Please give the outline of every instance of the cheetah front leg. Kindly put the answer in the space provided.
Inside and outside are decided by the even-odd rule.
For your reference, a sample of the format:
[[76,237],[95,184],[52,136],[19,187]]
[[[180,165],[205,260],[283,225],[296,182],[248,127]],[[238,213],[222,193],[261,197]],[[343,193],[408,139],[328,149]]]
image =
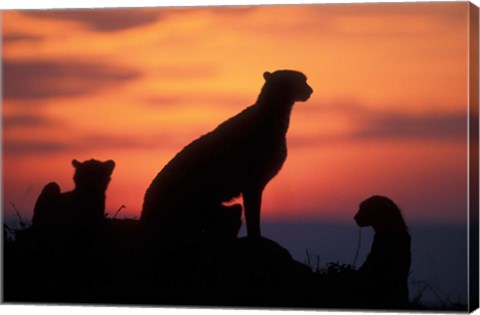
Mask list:
[[260,227],[260,218],[261,202],[263,190],[263,186],[262,188],[248,189],[243,192],[243,197],[245,216],[247,232],[247,236],[250,238],[258,238],[261,236]]

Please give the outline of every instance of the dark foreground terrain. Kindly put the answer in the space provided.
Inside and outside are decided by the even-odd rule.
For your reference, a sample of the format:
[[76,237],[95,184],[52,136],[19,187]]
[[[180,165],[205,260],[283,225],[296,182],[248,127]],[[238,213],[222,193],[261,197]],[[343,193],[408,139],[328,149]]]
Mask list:
[[212,242],[204,240],[167,250],[154,251],[142,248],[138,221],[129,219],[108,219],[102,228],[97,230],[63,231],[45,235],[30,227],[16,232],[14,240],[5,233],[4,260],[4,301],[10,303],[34,303],[142,305],[171,305],[253,307],[363,309],[423,309],[420,305],[413,303],[406,305],[385,305],[374,296],[354,269],[348,265],[329,264],[325,269],[313,268],[294,260],[288,251],[274,241],[264,238],[257,240],[239,238],[223,242]]

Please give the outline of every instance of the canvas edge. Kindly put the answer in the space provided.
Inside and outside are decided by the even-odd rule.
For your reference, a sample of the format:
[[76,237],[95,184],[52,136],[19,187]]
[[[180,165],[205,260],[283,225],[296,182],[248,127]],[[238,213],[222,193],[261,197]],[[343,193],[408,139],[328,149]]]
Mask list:
[[479,307],[479,8],[471,2],[468,6],[469,22],[468,29],[468,58],[469,74],[468,78],[469,90],[468,100],[469,108],[469,194],[468,200],[469,204],[469,233],[468,237],[469,241],[469,271],[468,290],[469,294],[468,303],[468,311],[472,312]]
[[[479,307],[479,198],[479,91],[479,9],[474,3],[468,2],[468,62],[469,72],[468,79],[468,111],[469,159],[468,163],[469,179],[468,181],[469,193],[468,199],[469,203],[468,209],[469,229],[469,273],[468,290],[469,294],[468,303],[468,312],[472,312]],[[0,179],[2,178],[2,149],[0,145]],[[0,285],[0,304],[4,304],[3,295],[3,285]],[[0,244],[3,244],[3,234],[0,232]],[[3,279],[3,267],[0,270],[0,279]],[[2,19],[0,13],[0,35],[2,27]],[[0,194],[3,192],[2,183],[0,180]],[[0,40],[0,56],[1,58],[2,43]],[[2,87],[0,83],[0,99],[2,95]],[[2,63],[0,63],[0,81],[1,83],[1,70]],[[2,251],[0,251],[0,261],[2,261]],[[0,120],[0,138],[2,123]],[[0,216],[0,224],[2,224],[2,216]],[[329,4],[327,3],[312,3],[315,4]],[[293,5],[298,5],[303,3],[298,3]],[[334,310],[337,312],[342,310]]]

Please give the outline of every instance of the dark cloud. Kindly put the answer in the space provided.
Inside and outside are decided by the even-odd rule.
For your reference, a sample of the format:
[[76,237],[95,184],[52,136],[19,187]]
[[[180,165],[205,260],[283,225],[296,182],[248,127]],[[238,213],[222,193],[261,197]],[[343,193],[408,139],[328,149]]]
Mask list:
[[15,42],[26,41],[38,41],[42,39],[42,37],[28,34],[18,33],[12,33],[10,34],[6,34],[2,37],[3,39],[4,44],[15,43]]
[[79,150],[104,149],[108,149],[129,148],[127,149],[142,148],[148,147],[152,144],[142,138],[136,137],[132,135],[107,135],[101,134],[97,135],[93,134],[91,135],[87,135],[78,139],[76,146]]
[[402,113],[384,113],[365,118],[364,125],[360,127],[352,136],[358,139],[367,139],[371,138],[376,139],[380,139],[384,138],[391,139],[412,138],[427,139],[454,139],[458,140],[467,138],[467,113],[454,113],[450,114],[444,113],[431,113],[420,115],[409,115]]
[[7,129],[18,127],[34,127],[53,126],[59,123],[47,118],[39,115],[31,114],[16,114],[12,115],[4,116],[2,120],[4,128]]
[[301,136],[293,136],[289,137],[289,144],[296,146],[306,146],[329,145],[339,143],[362,141],[389,141],[422,140],[459,141],[467,139],[467,112],[443,113],[435,113],[433,112],[414,115],[396,111],[389,111],[379,112],[353,105],[351,106],[339,106],[336,110],[334,106],[327,106],[323,109],[318,108],[305,111],[304,114],[309,113],[316,112],[320,115],[327,112],[343,115],[348,118],[352,125],[352,131],[347,134],[340,134]]
[[123,149],[133,150],[136,149],[156,149],[160,148],[164,149],[181,148],[194,138],[191,139],[189,133],[165,133],[157,133],[146,136],[143,134],[91,134],[81,137],[75,141],[75,149],[80,150],[100,150]]
[[71,139],[67,141],[53,140],[37,140],[15,139],[6,139],[3,144],[3,151],[5,155],[28,155],[51,154],[71,152],[73,154],[86,151],[91,152],[95,151],[102,152],[106,150],[116,150],[155,149],[159,148],[166,149],[172,149],[180,148],[186,144],[179,135],[174,135],[166,134],[157,134],[149,137],[130,135],[120,135],[90,134]]
[[30,140],[5,140],[3,144],[3,153],[7,155],[19,155],[42,154],[49,154],[63,152],[69,150],[69,145],[65,143],[57,141],[52,141],[42,140],[38,141]]
[[146,25],[153,23],[162,18],[161,12],[157,9],[145,9],[119,8],[115,9],[77,9],[33,11],[23,13],[37,18],[75,21],[84,25],[89,29],[100,32],[114,32]]
[[3,93],[5,99],[27,100],[32,99],[41,99],[55,97],[75,96],[93,93],[104,88],[116,86],[127,81],[132,80],[140,76],[138,72],[128,69],[121,68],[100,64],[81,62],[28,61],[10,61],[6,60],[3,65]]

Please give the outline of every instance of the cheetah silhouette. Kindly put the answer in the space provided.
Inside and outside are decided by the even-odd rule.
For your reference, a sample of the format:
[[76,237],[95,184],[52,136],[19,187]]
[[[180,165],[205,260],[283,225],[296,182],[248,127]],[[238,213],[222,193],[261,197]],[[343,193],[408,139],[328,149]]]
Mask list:
[[96,225],[104,219],[105,201],[105,193],[111,177],[115,165],[114,161],[110,160],[102,162],[92,159],[82,163],[75,160],[71,161],[75,169],[74,179],[75,187],[72,191],[61,193],[59,185],[55,182],[51,182],[44,187],[35,204],[32,225],[37,228],[42,229],[49,230],[61,228],[68,230],[75,226]]
[[371,226],[375,232],[371,250],[366,260],[358,271],[363,283],[362,295],[364,307],[385,308],[400,308],[408,306],[408,286],[407,282],[411,263],[411,239],[406,225],[400,210],[392,200],[386,197],[376,195],[367,199],[360,204],[359,210],[354,218],[357,224],[361,227]]
[[146,233],[172,239],[176,236],[196,238],[200,233],[212,230],[218,231],[223,229],[212,227],[213,222],[222,225],[231,225],[235,230],[235,237],[241,224],[240,218],[242,209],[240,205],[227,206],[223,204],[242,195],[248,238],[260,237],[260,211],[263,190],[271,179],[279,172],[287,157],[286,135],[289,125],[291,111],[295,102],[308,100],[313,90],[307,83],[307,77],[299,71],[279,70],[272,73],[266,71],[263,75],[265,81],[256,103],[221,124],[217,128],[195,140],[178,153],[157,175],[147,190],[144,199],[141,220]]

